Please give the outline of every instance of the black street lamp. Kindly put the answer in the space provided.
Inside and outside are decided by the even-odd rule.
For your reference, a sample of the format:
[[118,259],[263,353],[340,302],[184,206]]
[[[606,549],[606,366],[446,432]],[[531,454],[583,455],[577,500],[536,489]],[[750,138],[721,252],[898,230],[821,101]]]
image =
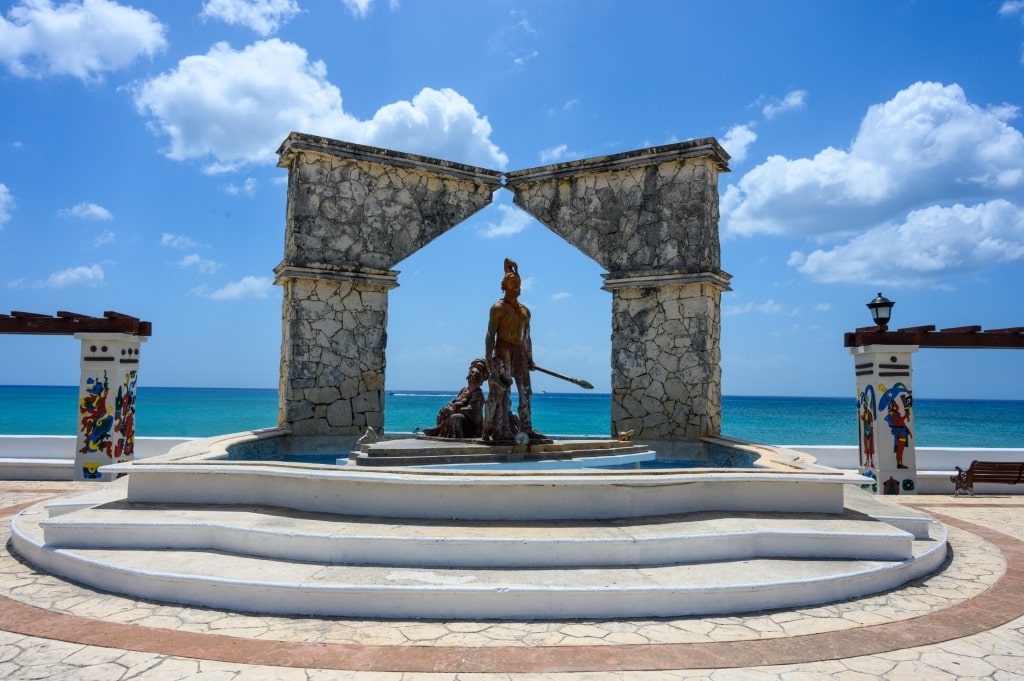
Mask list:
[[885,297],[879,292],[876,298],[865,305],[870,309],[873,320],[877,326],[881,327],[882,332],[886,330],[891,317],[891,310],[895,303]]

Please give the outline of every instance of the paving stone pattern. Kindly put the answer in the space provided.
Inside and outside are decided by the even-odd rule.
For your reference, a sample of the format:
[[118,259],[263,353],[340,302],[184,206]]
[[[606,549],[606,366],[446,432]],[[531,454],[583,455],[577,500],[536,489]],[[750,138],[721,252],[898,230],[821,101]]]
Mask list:
[[[473,680],[478,679],[554,680],[657,679],[767,680],[972,679],[1009,680],[1024,676],[1024,604],[1018,601],[1024,581],[1024,497],[962,498],[919,496],[902,500],[948,520],[951,557],[942,571],[892,592],[825,606],[724,617],[562,622],[445,622],[266,617],[146,602],[95,592],[36,571],[5,551],[0,552],[0,679],[192,680],[301,679]],[[28,505],[63,492],[81,489],[89,483],[34,483],[0,481],[0,521]],[[3,521],[0,538],[6,544],[10,527]]]

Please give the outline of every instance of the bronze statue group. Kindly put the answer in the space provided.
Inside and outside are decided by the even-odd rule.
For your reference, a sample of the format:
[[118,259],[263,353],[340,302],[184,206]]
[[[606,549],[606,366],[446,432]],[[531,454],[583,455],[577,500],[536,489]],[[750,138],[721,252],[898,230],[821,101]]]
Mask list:
[[[504,296],[491,307],[485,344],[485,358],[478,358],[471,362],[466,380],[467,384],[458,395],[439,411],[436,426],[424,430],[425,435],[445,438],[477,439],[496,444],[518,443],[523,444],[545,438],[532,426],[530,371],[536,368],[533,361],[530,333],[530,310],[519,302],[522,282],[515,262],[506,257],[501,287]],[[518,393],[517,412],[511,410],[511,395],[513,382]],[[488,384],[488,393],[485,400],[482,389],[485,380]]]

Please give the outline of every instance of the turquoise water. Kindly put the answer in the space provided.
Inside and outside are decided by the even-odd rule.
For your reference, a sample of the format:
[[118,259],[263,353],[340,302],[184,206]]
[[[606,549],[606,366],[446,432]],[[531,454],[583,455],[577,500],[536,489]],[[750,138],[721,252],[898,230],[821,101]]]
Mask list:
[[[137,436],[201,437],[275,426],[277,414],[277,391],[272,389],[139,388],[137,402]],[[723,400],[723,435],[770,444],[857,445],[856,401],[851,398],[819,398],[726,396]],[[919,447],[1024,447],[1024,401],[966,401],[914,399],[914,437]],[[74,435],[77,430],[77,387],[0,386],[0,434]],[[610,395],[590,393],[544,393],[534,395],[534,419],[537,429],[549,435],[610,435]],[[391,391],[386,395],[385,418],[388,432],[407,432],[433,425],[436,412],[456,393],[442,391]]]

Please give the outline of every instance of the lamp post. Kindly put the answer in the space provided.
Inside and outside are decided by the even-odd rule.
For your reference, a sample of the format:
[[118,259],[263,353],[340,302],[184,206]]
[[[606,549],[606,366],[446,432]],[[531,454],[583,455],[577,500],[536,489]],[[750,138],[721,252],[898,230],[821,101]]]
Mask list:
[[891,317],[891,310],[895,303],[884,297],[880,291],[874,300],[866,304],[870,310],[874,322],[883,331],[887,330],[887,326]]

